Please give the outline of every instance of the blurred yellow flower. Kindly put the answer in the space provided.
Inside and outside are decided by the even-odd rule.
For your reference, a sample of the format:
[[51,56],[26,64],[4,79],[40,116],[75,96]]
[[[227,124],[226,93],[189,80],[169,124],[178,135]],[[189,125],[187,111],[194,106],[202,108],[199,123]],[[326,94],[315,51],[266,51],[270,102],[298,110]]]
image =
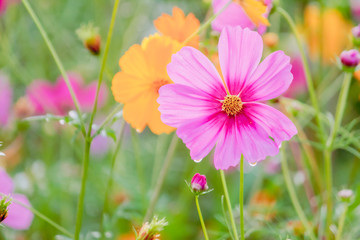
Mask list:
[[120,59],[119,63],[121,71],[116,74],[112,81],[112,92],[116,101],[124,104],[123,113],[124,120],[139,132],[143,131],[147,125],[154,134],[169,133],[175,129],[166,125],[161,121],[158,109],[159,105],[156,101],[159,95],[158,91],[161,86],[172,82],[167,73],[166,66],[170,63],[172,54],[176,53],[183,45],[167,36],[162,36],[155,34],[143,40],[141,45],[137,44],[133,45]]
[[[200,26],[200,22],[195,16],[195,15],[191,13],[186,16],[182,10],[178,7],[174,7],[172,11],[174,15],[163,14],[155,20],[154,19],[154,24],[157,30],[163,35],[168,36],[177,41],[181,43],[187,39],[190,35],[197,31]],[[186,45],[191,46],[195,48],[199,48],[199,36],[197,35],[192,38]]]
[[[351,24],[346,20],[338,10],[329,8],[324,10],[321,19],[320,8],[314,5],[308,5],[305,10],[304,17],[304,29],[309,49],[311,59],[316,59],[319,55],[322,50],[321,57],[323,63],[327,64],[335,62],[335,57],[339,55],[349,42],[349,36],[351,28]],[[321,27],[323,28],[321,32]]]
[[261,24],[268,26],[270,25],[270,24],[268,20],[264,15],[265,14],[267,10],[267,6],[265,5],[263,1],[255,0],[234,0],[234,2],[239,4],[242,8],[244,11],[255,25],[258,26]]

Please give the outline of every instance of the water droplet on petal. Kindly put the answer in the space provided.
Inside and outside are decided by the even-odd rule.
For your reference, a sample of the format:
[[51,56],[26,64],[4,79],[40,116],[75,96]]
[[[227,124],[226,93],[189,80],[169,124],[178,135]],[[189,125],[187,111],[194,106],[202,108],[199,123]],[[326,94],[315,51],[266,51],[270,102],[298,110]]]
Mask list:
[[249,165],[253,167],[257,165],[257,162],[249,162]]
[[202,161],[202,159],[196,160],[194,158],[194,161],[198,163]]

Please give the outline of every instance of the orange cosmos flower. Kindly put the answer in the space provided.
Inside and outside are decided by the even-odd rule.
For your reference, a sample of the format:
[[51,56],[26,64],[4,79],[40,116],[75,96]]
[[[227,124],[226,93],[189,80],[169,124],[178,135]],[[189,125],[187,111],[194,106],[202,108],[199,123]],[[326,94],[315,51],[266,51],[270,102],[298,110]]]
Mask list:
[[334,9],[325,9],[321,20],[320,10],[317,6],[313,5],[308,5],[305,10],[304,21],[304,29],[308,43],[310,55],[313,59],[319,56],[320,52],[320,47],[322,47],[322,54],[321,58],[323,62],[327,64],[335,62],[335,57],[339,55],[349,42],[349,36],[351,28],[351,24],[344,18],[338,10]]
[[[190,35],[197,31],[200,26],[200,22],[195,16],[195,15],[191,13],[186,16],[182,10],[177,7],[173,7],[173,15],[171,16],[167,14],[163,14],[155,20],[154,19],[154,24],[157,30],[163,35],[168,36],[177,41],[181,43],[187,39]],[[199,48],[199,36],[197,35],[192,38],[186,45],[191,46],[195,48]]]
[[143,131],[147,125],[154,134],[169,133],[175,129],[166,125],[161,121],[158,109],[159,105],[156,101],[159,95],[158,91],[160,87],[166,84],[172,83],[167,73],[166,68],[167,64],[170,63],[172,54],[176,53],[183,45],[166,36],[162,36],[155,34],[143,40],[141,45],[137,44],[133,45],[120,59],[119,64],[122,70],[115,75],[112,81],[112,92],[116,101],[124,104],[123,113],[124,120],[139,132]]

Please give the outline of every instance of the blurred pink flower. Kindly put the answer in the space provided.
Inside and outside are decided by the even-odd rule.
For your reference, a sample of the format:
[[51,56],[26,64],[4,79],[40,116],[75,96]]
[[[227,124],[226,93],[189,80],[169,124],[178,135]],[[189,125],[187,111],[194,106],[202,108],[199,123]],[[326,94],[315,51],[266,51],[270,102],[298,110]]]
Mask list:
[[[76,109],[75,107],[69,91],[63,78],[59,77],[56,83],[52,84],[43,80],[36,80],[27,88],[27,95],[31,102],[34,106],[36,114],[50,113],[60,115],[65,115],[70,110]],[[86,86],[84,83],[83,79],[80,75],[73,73],[68,73],[69,80],[78,99],[82,110],[86,112],[91,111],[94,103],[97,85],[97,82],[93,82]],[[104,85],[100,88],[98,107],[102,107],[105,103],[107,98],[107,91]]]
[[1,15],[4,11],[5,12],[7,4],[6,5],[6,0],[0,0],[0,13]]
[[350,4],[352,13],[355,19],[360,20],[360,0],[350,0]]
[[[18,204],[13,202],[8,208],[8,215],[2,223],[7,226],[14,229],[19,230],[24,230],[29,228],[32,222],[34,216],[32,212],[26,208]],[[13,188],[14,188],[12,179],[7,174],[4,169],[0,168],[0,193],[7,195],[10,194],[11,198],[24,204],[25,205],[30,206],[30,203],[26,196],[19,194],[13,194]],[[2,198],[0,195],[0,199]]]
[[[247,28],[254,29],[257,27],[251,20],[240,5],[234,2],[233,1],[212,23],[212,28],[216,31],[221,32],[224,27],[229,26],[236,27],[234,26],[239,26],[243,28]],[[212,4],[215,14],[221,10],[230,0],[212,0]],[[266,13],[264,17],[268,16],[271,10],[272,6],[272,0],[264,0],[263,2],[267,7]],[[260,24],[257,30],[261,35],[267,30],[267,26]]]
[[291,62],[292,66],[291,72],[293,75],[293,80],[289,88],[285,93],[284,96],[291,98],[295,98],[302,94],[303,94],[307,91],[307,87],[306,78],[302,61],[300,56],[297,56],[293,58]]
[[6,125],[7,124],[10,117],[10,113],[12,104],[12,100],[13,90],[6,76],[0,74],[0,122],[0,128]]
[[185,47],[172,56],[172,61],[167,67],[168,74],[174,83],[165,85],[160,88],[158,101],[160,105],[161,118],[164,123],[177,128],[177,134],[190,150],[191,159],[199,161],[207,155],[215,145],[214,164],[216,169],[226,169],[239,164],[241,155],[250,163],[254,163],[267,157],[278,154],[281,142],[288,140],[297,133],[296,127],[284,114],[262,102],[278,97],[287,90],[292,81],[290,58],[281,51],[277,51],[269,55],[260,63],[262,57],[263,43],[261,36],[256,32],[247,29],[226,27],[221,34],[218,46],[220,64],[223,75],[224,82],[213,64],[199,51],[190,47]]

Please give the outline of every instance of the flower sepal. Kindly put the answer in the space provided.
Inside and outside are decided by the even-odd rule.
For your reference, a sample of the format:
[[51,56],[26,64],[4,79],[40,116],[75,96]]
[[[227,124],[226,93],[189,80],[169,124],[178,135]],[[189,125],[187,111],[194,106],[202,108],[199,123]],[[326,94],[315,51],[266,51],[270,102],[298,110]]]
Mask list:
[[4,196],[0,201],[0,223],[4,221],[8,215],[8,208],[9,206],[12,202],[12,198],[9,196]]

